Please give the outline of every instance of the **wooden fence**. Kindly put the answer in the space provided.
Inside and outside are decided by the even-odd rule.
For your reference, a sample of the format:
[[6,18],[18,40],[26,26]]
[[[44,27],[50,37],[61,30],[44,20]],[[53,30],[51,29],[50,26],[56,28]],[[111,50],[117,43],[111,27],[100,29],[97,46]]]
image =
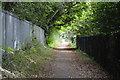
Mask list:
[[77,45],[78,49],[79,49],[85,52],[90,56],[94,58],[96,62],[97,61],[100,64],[107,70],[117,78],[120,78],[120,33],[115,33],[117,34],[109,35],[104,35],[88,36],[77,36]]

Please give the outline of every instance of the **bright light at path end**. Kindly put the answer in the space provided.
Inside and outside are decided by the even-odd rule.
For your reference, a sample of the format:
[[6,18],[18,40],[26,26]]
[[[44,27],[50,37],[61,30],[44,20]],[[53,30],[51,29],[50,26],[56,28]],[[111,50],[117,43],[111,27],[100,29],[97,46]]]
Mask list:
[[62,39],[62,45],[68,45],[68,42],[65,41],[65,39]]
[[68,44],[69,43],[64,40],[66,39],[62,39],[62,43],[61,43],[60,47],[57,48],[65,48]]

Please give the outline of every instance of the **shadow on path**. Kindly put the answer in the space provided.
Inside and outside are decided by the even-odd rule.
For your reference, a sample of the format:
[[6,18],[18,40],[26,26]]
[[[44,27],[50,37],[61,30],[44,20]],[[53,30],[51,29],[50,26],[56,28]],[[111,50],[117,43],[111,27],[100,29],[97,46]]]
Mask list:
[[76,50],[78,48],[52,48],[55,50]]
[[66,46],[62,47],[54,48],[53,51],[54,54],[53,55],[54,58],[49,62],[48,63],[46,66],[46,70],[45,71],[49,74],[45,77],[50,78],[50,77],[54,78],[106,78],[108,77],[106,73],[99,68],[100,67],[92,63],[87,60],[83,59],[83,57],[78,54],[76,54],[74,50],[76,50],[76,48],[72,48],[69,46]]

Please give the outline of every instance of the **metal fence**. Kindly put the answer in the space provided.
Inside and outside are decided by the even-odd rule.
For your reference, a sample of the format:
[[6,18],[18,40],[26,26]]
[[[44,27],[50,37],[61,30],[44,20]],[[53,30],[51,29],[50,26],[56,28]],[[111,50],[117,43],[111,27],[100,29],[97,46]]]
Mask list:
[[[42,43],[44,46],[45,41],[44,30],[41,28],[27,21],[23,21],[18,19],[18,17],[13,14],[3,10],[0,10],[0,45],[1,45],[5,47],[10,47],[16,50],[20,49],[21,48],[21,44],[24,43],[29,42],[27,41],[31,41],[30,35],[31,36],[32,36],[36,37],[38,41]],[[0,52],[0,63],[2,60],[2,49]]]
[[120,78],[120,33],[115,33],[117,34],[109,35],[104,35],[88,36],[77,36],[77,45],[78,49],[79,49],[85,52],[90,56],[94,58],[94,60],[101,64],[102,66],[117,78]]

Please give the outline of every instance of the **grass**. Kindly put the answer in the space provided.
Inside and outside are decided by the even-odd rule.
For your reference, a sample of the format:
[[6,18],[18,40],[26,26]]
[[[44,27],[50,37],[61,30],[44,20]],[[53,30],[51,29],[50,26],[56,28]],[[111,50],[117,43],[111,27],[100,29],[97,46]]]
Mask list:
[[94,58],[89,56],[88,54],[82,51],[77,49],[75,52],[78,54],[84,59],[91,62],[95,63]]
[[108,71],[104,69],[101,65],[96,62],[93,57],[90,56],[86,53],[78,49],[75,51],[75,52],[80,55],[83,59],[89,62],[90,62],[95,65],[101,70],[105,72],[106,74],[110,75]]
[[27,43],[24,48],[20,50],[15,52],[15,53],[10,55],[7,59],[5,58],[3,58],[3,68],[4,68],[18,75],[19,78],[29,78],[42,77],[43,75],[43,71],[44,65],[46,62],[47,61],[50,59],[51,59],[51,53],[52,53],[50,49],[48,48],[47,48],[41,44],[37,41],[32,41],[31,43]]
[[100,65],[101,64],[99,64],[95,61],[93,57],[90,56],[86,53],[80,50],[76,50],[75,52],[80,55],[83,59],[97,66],[98,66],[98,68],[106,72]]

